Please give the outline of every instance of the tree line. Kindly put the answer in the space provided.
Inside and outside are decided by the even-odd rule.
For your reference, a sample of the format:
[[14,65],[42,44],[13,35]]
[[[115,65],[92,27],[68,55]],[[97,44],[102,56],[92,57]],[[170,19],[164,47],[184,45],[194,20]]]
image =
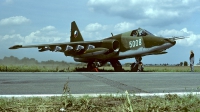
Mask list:
[[[146,66],[188,66],[188,62],[186,61],[182,61],[184,62],[180,62],[179,64],[170,64],[166,63],[160,64],[143,64]],[[133,63],[125,63],[124,66],[129,66]]]
[[[76,64],[74,63],[69,63],[65,61],[56,61],[52,60],[44,61],[39,62],[39,61],[33,58],[29,58],[25,57],[21,59],[18,58],[13,56],[9,56],[11,57],[5,57],[2,59],[0,59],[0,64],[48,64],[63,65]],[[167,63],[161,64],[144,64],[147,66],[188,66],[188,62],[186,61],[182,61],[184,62],[181,62],[178,64],[171,65]],[[124,66],[131,66],[129,65],[133,63],[125,63]],[[106,66],[111,66],[110,63],[105,64],[107,65],[103,65]],[[78,65],[86,65],[83,63],[78,63]]]
[[52,64],[67,65],[72,63],[68,63],[64,61],[56,61],[52,60],[44,61],[39,62],[39,61],[33,58],[29,58],[25,57],[21,59],[18,58],[13,56],[9,56],[11,57],[5,57],[2,59],[0,59],[0,64]]

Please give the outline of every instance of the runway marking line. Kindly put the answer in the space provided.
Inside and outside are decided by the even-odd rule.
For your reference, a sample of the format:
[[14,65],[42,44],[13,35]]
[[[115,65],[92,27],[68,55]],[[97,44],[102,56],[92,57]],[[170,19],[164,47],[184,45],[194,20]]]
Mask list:
[[105,78],[105,77],[98,76],[90,73],[86,74],[80,74],[82,75],[92,79],[96,80],[100,82],[102,82],[113,87],[115,87],[121,90],[125,91],[126,90],[130,93],[134,93],[139,92],[150,93],[148,92],[143,90],[136,87],[130,86],[120,82]]
[[[173,92],[169,93],[143,93],[129,94],[131,96],[136,96],[147,97],[154,96],[158,96],[162,97],[169,94],[174,95],[182,96],[189,95],[199,95],[200,97],[200,92]],[[66,94],[26,94],[22,95],[0,95],[1,98],[4,97],[10,98],[15,97],[48,97],[59,96],[68,95]],[[74,97],[88,96],[93,97],[97,97],[101,95],[106,96],[110,95],[118,97],[125,95],[127,94],[123,93],[120,94],[119,92],[118,94],[114,93],[109,93],[111,94],[107,93],[109,94],[69,94]]]

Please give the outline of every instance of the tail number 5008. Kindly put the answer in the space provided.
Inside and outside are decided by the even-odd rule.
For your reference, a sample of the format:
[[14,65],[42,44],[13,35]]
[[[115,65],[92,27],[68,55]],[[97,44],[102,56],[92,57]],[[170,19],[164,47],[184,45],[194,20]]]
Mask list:
[[129,41],[129,47],[131,48],[136,47],[142,45],[141,39],[139,39],[137,40]]

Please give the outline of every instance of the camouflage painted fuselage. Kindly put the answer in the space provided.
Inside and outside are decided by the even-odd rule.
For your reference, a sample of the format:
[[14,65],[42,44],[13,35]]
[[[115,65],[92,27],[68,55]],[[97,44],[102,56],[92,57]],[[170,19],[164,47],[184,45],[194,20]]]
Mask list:
[[[106,48],[110,49],[110,47],[112,44],[112,41],[115,41],[115,45],[113,45],[117,49],[115,52],[115,49],[109,50],[106,52],[102,54],[95,56],[87,57],[85,58],[80,55],[82,54],[80,54],[74,57],[75,61],[87,62],[90,61],[100,61],[116,59],[119,60],[129,58],[133,58],[137,56],[155,55],[159,54],[163,54],[167,53],[165,50],[175,45],[176,42],[172,40],[166,38],[160,37],[155,36],[151,34],[142,35],[136,34],[138,35],[133,35],[131,34],[135,30],[131,31],[116,35],[102,40],[100,40],[102,44],[96,44],[96,45],[94,44],[95,47],[100,48]],[[109,41],[105,44],[103,44],[105,41]]]

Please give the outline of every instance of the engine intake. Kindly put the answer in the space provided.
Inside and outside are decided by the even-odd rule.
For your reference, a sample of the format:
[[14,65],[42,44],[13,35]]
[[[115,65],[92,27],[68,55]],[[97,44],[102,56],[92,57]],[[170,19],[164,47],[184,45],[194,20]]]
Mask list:
[[118,52],[120,48],[120,43],[116,40],[103,40],[102,43],[101,47],[102,46],[104,48],[108,48],[106,49],[112,50],[116,52]]

